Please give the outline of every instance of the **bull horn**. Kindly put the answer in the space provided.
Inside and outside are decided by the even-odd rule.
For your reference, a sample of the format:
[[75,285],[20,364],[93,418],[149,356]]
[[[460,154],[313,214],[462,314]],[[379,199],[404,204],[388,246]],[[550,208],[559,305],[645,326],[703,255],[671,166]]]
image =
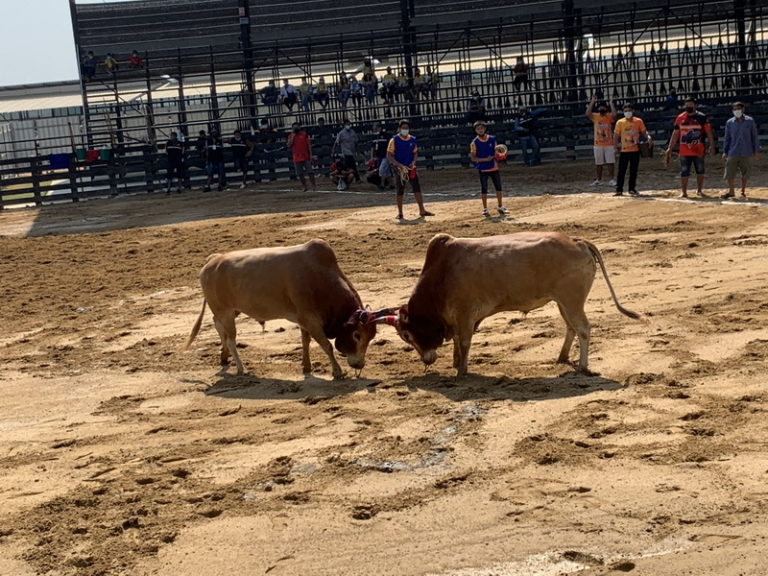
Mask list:
[[395,327],[398,331],[400,328],[400,322],[398,316],[390,315],[379,317],[369,321],[372,323],[379,324],[386,324]]

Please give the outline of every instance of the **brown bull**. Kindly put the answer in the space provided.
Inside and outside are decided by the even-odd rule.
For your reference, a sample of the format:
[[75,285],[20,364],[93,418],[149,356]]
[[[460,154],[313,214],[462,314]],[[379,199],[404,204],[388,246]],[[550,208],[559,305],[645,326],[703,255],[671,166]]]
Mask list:
[[372,314],[363,308],[359,295],[340,269],[334,252],[324,240],[316,239],[299,246],[243,250],[210,256],[200,272],[200,281],[204,296],[203,306],[186,344],[185,349],[189,347],[199,331],[207,303],[213,314],[215,327],[221,339],[221,363],[226,366],[230,355],[234,358],[238,374],[243,374],[243,367],[236,346],[235,317],[242,312],[263,324],[267,320],[286,319],[299,325],[302,339],[302,367],[305,374],[312,372],[309,351],[310,337],[314,338],[330,359],[334,379],[343,378],[343,371],[336,360],[330,340],[334,338],[337,350],[346,357],[350,367],[359,371],[364,367],[367,348],[376,333],[376,325],[368,321]]
[[566,325],[566,336],[558,358],[558,362],[567,362],[574,336],[578,334],[580,351],[578,370],[587,373],[590,324],[583,309],[596,273],[596,261],[600,266],[617,309],[626,316],[637,319],[639,315],[620,306],[611,284],[600,252],[591,242],[557,233],[524,232],[515,234],[480,238],[454,238],[446,234],[438,234],[430,242],[422,272],[407,305],[400,309],[399,318],[379,319],[395,325],[401,338],[414,347],[425,364],[432,364],[436,360],[438,347],[447,339],[454,339],[454,364],[458,376],[466,374],[472,335],[482,320],[494,314],[505,311],[521,311],[526,313],[555,300]]

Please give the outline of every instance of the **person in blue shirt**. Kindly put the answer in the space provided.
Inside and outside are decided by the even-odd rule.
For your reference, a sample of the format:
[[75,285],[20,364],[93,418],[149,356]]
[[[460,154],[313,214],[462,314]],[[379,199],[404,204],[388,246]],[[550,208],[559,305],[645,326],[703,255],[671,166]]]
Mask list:
[[729,191],[721,196],[721,198],[731,198],[735,196],[735,179],[738,171],[741,175],[741,197],[746,199],[746,188],[752,168],[752,159],[757,157],[760,149],[757,126],[753,118],[745,114],[745,105],[740,102],[735,102],[732,106],[733,117],[726,121],[724,145],[722,155],[726,162],[724,178],[727,180]]
[[397,184],[397,220],[403,220],[403,199],[405,188],[405,183],[409,181],[420,211],[420,217],[435,216],[432,212],[427,211],[424,205],[416,167],[418,149],[415,137],[410,134],[410,122],[404,119],[399,122],[399,131],[389,142],[387,152],[387,159],[392,166]]
[[481,186],[481,196],[483,207],[483,214],[486,218],[490,216],[487,205],[488,183],[489,177],[492,181],[496,191],[499,216],[507,215],[507,211],[503,206],[503,195],[500,174],[496,154],[496,148],[497,142],[496,137],[487,133],[487,127],[485,121],[479,120],[474,123],[475,132],[477,136],[470,142],[470,159],[474,164],[479,173]]

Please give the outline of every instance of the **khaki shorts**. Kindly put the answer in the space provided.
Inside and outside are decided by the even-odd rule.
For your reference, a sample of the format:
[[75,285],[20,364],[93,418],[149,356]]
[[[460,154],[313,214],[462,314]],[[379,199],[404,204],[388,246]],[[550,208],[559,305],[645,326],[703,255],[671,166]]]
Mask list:
[[726,161],[724,178],[727,180],[736,178],[737,172],[741,171],[741,179],[748,179],[751,173],[752,167],[752,157],[728,157]]
[[595,164],[599,166],[609,164],[615,164],[615,150],[613,146],[594,146],[594,152]]

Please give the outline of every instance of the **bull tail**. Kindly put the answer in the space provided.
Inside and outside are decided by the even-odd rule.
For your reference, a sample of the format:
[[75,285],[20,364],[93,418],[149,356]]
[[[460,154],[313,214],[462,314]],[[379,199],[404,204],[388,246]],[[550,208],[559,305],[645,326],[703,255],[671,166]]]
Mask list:
[[204,315],[205,310],[207,301],[204,297],[202,308],[196,321],[192,329],[192,331],[183,349],[185,350],[189,349],[190,346],[196,337],[200,329]]
[[623,314],[634,319],[639,319],[641,318],[640,314],[625,308],[620,304],[610,280],[601,254],[598,248],[590,242],[584,239],[579,239],[583,244],[587,246],[590,252],[598,263],[601,269],[614,303],[618,310]]

